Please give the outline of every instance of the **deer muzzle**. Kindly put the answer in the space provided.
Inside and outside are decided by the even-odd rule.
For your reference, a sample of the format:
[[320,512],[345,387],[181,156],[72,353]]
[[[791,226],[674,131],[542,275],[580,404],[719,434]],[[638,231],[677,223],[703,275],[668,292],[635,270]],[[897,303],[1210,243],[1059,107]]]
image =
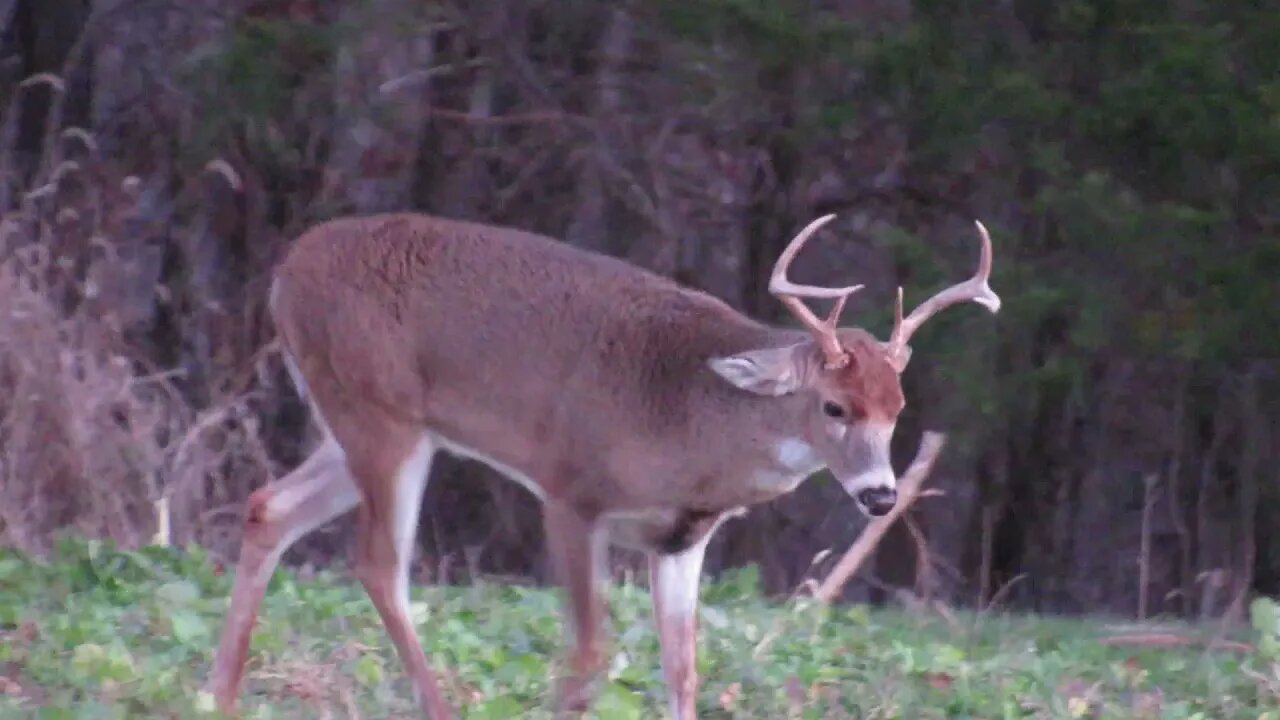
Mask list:
[[855,500],[866,514],[872,517],[880,517],[888,514],[896,503],[897,497],[896,491],[893,487],[881,486],[876,486],[862,490],[855,496]]

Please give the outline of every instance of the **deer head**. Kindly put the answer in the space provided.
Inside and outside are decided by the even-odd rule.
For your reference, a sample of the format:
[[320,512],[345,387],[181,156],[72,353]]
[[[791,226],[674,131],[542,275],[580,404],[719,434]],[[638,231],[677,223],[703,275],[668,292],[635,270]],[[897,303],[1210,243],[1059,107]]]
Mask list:
[[[813,221],[792,239],[775,264],[768,288],[809,330],[811,339],[787,347],[755,349],[710,361],[713,371],[738,388],[765,396],[788,397],[802,405],[797,441],[837,478],[863,511],[872,517],[887,514],[896,501],[896,479],[890,461],[890,441],[905,401],[899,378],[911,357],[910,338],[927,319],[948,306],[967,301],[977,302],[995,314],[1002,302],[988,285],[992,261],[990,234],[980,222],[976,224],[982,243],[978,270],[972,278],[939,292],[903,318],[902,289],[898,288],[894,328],[887,343],[858,328],[840,329],[837,324],[848,297],[864,286],[830,288],[800,285],[787,280],[787,268],[810,237],[835,216],[826,215]],[[828,317],[819,319],[801,298],[835,300]]]

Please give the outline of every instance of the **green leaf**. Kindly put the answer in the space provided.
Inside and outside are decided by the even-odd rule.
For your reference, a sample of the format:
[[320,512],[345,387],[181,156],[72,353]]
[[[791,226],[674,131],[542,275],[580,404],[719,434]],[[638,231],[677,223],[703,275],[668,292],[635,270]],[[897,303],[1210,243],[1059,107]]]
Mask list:
[[193,583],[182,579],[161,584],[156,590],[156,599],[161,602],[175,606],[189,605],[200,597],[200,589]]
[[14,576],[23,568],[24,564],[18,559],[14,557],[0,557],[0,582],[6,581],[9,577]]
[[169,618],[173,634],[176,640],[184,646],[193,647],[203,646],[210,636],[210,628],[203,617],[189,610],[175,609],[170,613]]
[[201,714],[213,714],[217,711],[215,698],[209,691],[201,690],[196,695],[193,701],[193,708],[196,713]]
[[609,683],[604,688],[595,706],[595,711],[600,720],[639,720],[645,716],[645,709],[642,696],[629,690],[618,683]]
[[1268,638],[1276,639],[1280,632],[1280,614],[1274,601],[1266,597],[1259,597],[1251,603],[1250,610],[1251,620],[1254,627],[1261,636],[1261,640],[1265,641]]
[[357,680],[363,685],[367,687],[374,687],[380,685],[383,681],[384,673],[379,659],[374,655],[369,653],[365,653],[360,657],[355,666],[354,673]]
[[95,672],[97,667],[103,663],[107,656],[106,648],[98,644],[92,643],[84,643],[74,648],[72,655],[72,667],[79,672],[87,676],[92,676]]
[[524,716],[526,707],[510,696],[500,696],[470,707],[467,711],[465,717],[469,719],[480,720],[504,720]]

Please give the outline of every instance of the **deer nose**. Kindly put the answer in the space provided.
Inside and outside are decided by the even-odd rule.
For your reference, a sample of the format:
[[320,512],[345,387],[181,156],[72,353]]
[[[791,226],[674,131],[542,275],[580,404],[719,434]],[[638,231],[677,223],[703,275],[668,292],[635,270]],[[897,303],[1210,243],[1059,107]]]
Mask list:
[[859,492],[856,498],[870,516],[879,517],[886,515],[894,506],[897,499],[896,491],[893,487],[880,486],[865,489]]

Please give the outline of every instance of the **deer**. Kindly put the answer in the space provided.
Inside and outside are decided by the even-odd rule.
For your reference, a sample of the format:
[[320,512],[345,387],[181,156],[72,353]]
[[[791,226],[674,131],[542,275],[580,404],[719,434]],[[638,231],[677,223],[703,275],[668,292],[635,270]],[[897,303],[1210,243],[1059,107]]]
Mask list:
[[[715,297],[619,259],[525,230],[409,212],[332,218],[301,233],[275,268],[267,304],[292,384],[305,400],[323,439],[298,468],[249,495],[231,598],[207,685],[221,711],[236,714],[251,636],[268,582],[284,551],[305,533],[356,508],[354,571],[396,649],[419,709],[433,720],[454,717],[436,671],[426,657],[409,615],[409,572],[422,500],[433,458],[440,451],[481,462],[527,489],[540,503],[548,558],[564,602],[568,658],[552,692],[559,717],[586,713],[607,657],[602,631],[607,550],[611,545],[641,551],[647,559],[649,587],[669,710],[675,720],[695,719],[697,611],[701,571],[708,542],[725,520],[795,489],[805,478],[827,469],[868,518],[886,515],[897,501],[889,445],[905,401],[900,379],[909,362],[911,337],[931,316],[952,305],[973,301],[996,313],[1002,302],[989,285],[993,253],[989,233],[975,220],[982,247],[976,275],[937,293],[903,317],[903,294],[898,287],[893,330],[887,342],[860,328],[837,326],[848,298],[865,286],[819,287],[790,282],[787,269],[810,238],[836,215],[819,216],[793,237],[775,262],[767,289],[800,323],[778,327],[751,318]],[[805,301],[834,301],[823,319]]]

